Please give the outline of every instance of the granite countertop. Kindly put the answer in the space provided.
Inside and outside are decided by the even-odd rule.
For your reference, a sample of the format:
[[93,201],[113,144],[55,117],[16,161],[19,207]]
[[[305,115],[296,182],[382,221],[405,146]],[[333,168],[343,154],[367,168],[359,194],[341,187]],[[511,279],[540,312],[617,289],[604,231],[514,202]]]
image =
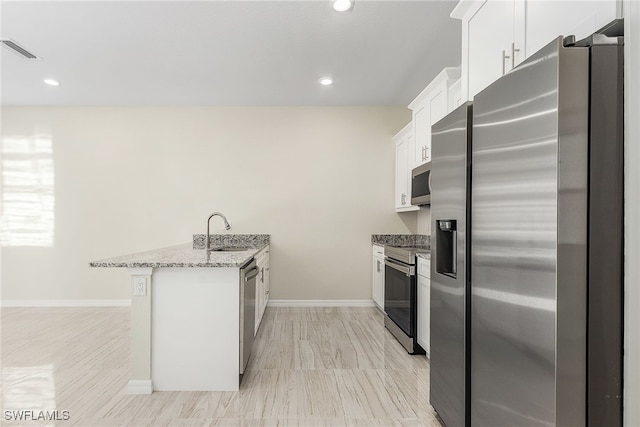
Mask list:
[[430,250],[429,252],[423,253],[419,253],[418,252],[417,257],[421,258],[428,259],[430,260],[431,256]]
[[430,248],[430,235],[408,234],[373,234],[371,237],[371,243],[382,246],[412,247],[423,247]]
[[120,256],[88,263],[92,267],[125,267],[129,268],[146,267],[158,268],[159,267],[241,267],[253,258],[266,244],[261,246],[242,251],[222,252],[212,251],[208,262],[204,249],[194,249],[192,243],[185,244]]

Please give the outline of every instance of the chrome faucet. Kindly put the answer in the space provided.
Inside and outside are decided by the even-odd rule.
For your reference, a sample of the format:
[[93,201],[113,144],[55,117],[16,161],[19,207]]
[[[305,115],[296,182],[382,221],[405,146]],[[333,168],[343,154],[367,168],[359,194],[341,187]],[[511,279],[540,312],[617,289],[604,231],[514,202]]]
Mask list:
[[211,218],[215,216],[219,216],[223,219],[225,228],[226,230],[230,230],[231,226],[224,215],[222,213],[218,212],[214,212],[208,217],[207,224],[207,231],[206,235],[205,248],[207,255],[208,255],[211,250],[210,247],[210,222]]

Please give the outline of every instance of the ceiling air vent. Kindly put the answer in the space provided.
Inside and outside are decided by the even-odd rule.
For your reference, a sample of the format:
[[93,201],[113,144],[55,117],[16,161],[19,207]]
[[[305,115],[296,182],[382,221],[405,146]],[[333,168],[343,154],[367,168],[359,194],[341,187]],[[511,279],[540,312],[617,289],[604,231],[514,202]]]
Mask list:
[[39,60],[40,58],[30,52],[10,39],[0,39],[0,43],[8,48],[15,53],[24,58],[32,60]]

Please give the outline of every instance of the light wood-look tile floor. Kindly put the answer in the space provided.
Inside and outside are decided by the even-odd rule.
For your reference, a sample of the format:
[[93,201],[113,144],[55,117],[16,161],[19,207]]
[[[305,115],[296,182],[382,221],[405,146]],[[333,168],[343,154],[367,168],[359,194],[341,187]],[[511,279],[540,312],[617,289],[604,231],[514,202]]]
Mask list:
[[[429,362],[425,356],[409,356],[384,327],[382,314],[375,308],[268,308],[254,345],[249,365],[238,392],[156,392],[151,395],[126,395],[126,386],[129,379],[129,308],[3,308],[1,317],[2,347],[2,425],[127,426],[441,426],[429,402]],[[20,410],[47,411],[57,410],[59,419],[68,411],[69,419],[52,422],[14,421],[7,412]]]

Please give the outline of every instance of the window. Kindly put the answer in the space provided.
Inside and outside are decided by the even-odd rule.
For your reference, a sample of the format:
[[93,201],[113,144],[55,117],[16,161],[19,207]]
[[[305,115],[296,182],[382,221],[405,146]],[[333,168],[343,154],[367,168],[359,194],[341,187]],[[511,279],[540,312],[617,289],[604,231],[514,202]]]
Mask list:
[[4,246],[36,246],[49,247],[53,246],[54,236],[54,209],[55,205],[54,184],[54,171],[52,139],[48,136],[37,135],[33,136],[3,137],[0,152],[1,164],[0,189],[1,193],[0,218],[0,243]]

